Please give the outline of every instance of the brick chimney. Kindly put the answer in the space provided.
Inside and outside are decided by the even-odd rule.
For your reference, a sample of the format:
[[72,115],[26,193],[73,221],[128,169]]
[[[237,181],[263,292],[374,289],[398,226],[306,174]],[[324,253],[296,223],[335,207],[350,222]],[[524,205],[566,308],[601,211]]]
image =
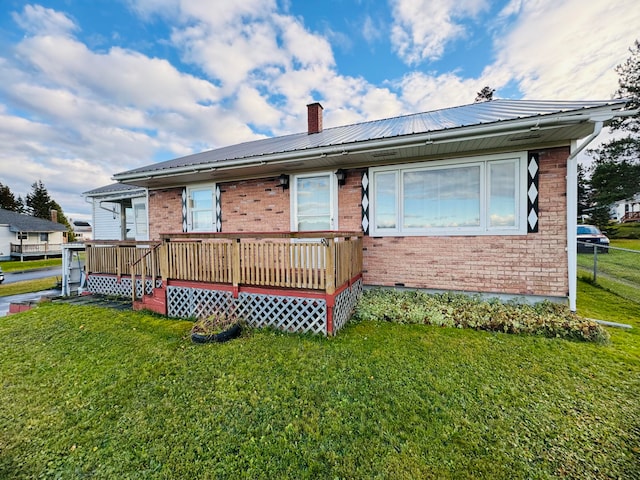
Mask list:
[[58,219],[57,210],[53,209],[50,210],[51,221],[57,223],[58,223]]
[[322,115],[323,108],[321,104],[317,102],[307,105],[308,113],[308,134],[313,134],[322,132],[323,128],[323,113]]

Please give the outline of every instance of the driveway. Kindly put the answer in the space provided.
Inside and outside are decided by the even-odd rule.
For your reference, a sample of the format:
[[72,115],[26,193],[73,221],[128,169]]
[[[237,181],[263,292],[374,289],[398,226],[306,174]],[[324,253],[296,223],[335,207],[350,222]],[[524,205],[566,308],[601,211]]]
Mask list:
[[5,279],[3,283],[4,284],[12,283],[22,281],[31,280],[56,276],[62,279],[62,270],[60,266],[54,267],[46,268],[12,272],[4,272]]

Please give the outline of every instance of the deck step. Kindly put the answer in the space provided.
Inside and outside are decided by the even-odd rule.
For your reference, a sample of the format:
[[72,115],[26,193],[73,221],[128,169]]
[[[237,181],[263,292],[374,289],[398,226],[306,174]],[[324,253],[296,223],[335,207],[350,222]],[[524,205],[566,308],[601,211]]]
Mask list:
[[160,288],[155,288],[152,295],[144,295],[133,303],[133,310],[149,310],[163,315],[167,315],[166,289],[162,287]]

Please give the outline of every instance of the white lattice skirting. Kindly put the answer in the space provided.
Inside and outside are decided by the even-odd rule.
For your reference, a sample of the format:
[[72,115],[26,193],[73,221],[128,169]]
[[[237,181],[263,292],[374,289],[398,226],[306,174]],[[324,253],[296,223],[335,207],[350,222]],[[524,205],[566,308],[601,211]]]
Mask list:
[[[253,327],[271,327],[286,331],[327,335],[327,324],[328,308],[326,299],[313,297],[278,295],[271,292],[259,293],[240,292],[236,300],[230,291],[168,285],[166,290],[167,300],[167,315],[176,318],[200,318],[207,317],[219,312],[233,311]],[[359,279],[350,286],[336,295],[333,311],[333,331],[334,335],[343,327],[351,316],[363,290],[363,280]],[[131,293],[131,278],[123,277],[118,281],[116,276],[100,276],[90,275],[88,281],[88,289],[93,293],[129,297]],[[136,296],[142,296],[142,281],[136,279]],[[146,279],[145,294],[152,294],[151,280]],[[162,287],[162,280],[157,280],[156,287]]]
[[360,278],[349,287],[342,291],[336,296],[333,317],[334,334],[338,332],[347,322],[353,313],[357,303],[361,296],[363,291],[363,280]]
[[[116,296],[131,297],[132,290],[131,277],[121,277],[120,282],[116,276],[89,275],[87,285],[88,289],[91,293]],[[152,281],[146,278],[145,285],[145,294],[151,295],[153,291]],[[136,297],[142,297],[142,283],[141,279],[136,279]],[[162,287],[162,280],[156,279],[156,288]]]
[[[167,286],[167,312],[169,316],[179,318],[201,318],[223,311],[234,311],[237,316],[244,319],[251,327],[271,327],[286,331],[327,335],[327,322],[328,308],[326,299],[300,296],[279,295],[271,293],[248,293],[240,292],[236,300],[229,291],[214,290],[177,286]],[[360,279],[336,296],[333,314],[333,335],[345,325],[352,313],[363,289],[362,279]]]

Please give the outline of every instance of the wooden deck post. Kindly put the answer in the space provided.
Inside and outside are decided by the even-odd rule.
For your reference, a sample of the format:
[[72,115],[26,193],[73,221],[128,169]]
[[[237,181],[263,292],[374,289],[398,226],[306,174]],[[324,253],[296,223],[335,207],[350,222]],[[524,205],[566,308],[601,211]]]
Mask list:
[[326,239],[326,293],[331,295],[335,292],[336,284],[335,242],[335,238]]
[[131,273],[132,293],[132,302],[136,302],[136,285],[135,270],[135,266],[131,265],[130,269]]
[[120,245],[117,245],[116,248],[115,253],[116,269],[116,273],[118,281],[119,281],[122,275],[121,264],[120,257],[121,259],[121,254]]
[[238,297],[240,280],[241,280],[240,249],[240,238],[234,239],[232,254],[232,281],[234,299]]

